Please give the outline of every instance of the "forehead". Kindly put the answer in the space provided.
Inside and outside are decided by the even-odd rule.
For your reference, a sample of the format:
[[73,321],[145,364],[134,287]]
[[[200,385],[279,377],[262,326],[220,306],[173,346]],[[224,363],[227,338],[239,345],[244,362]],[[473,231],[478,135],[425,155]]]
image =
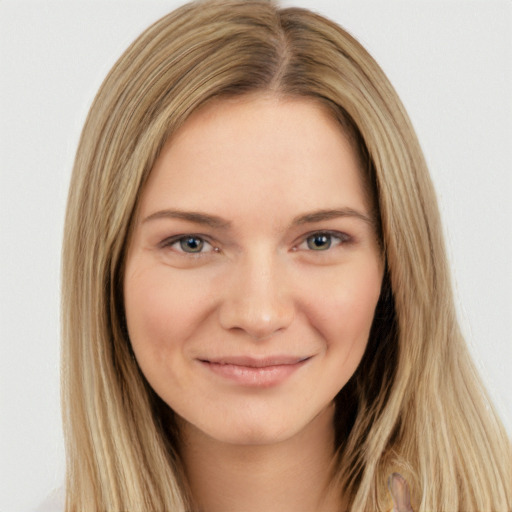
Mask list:
[[303,208],[334,207],[344,206],[362,208],[368,206],[357,153],[353,147],[353,143],[329,110],[319,102],[305,98],[283,98],[266,94],[213,100],[192,114],[184,124],[165,145],[152,170],[142,195],[141,210],[174,207],[184,208],[197,207],[225,210],[243,205],[245,211],[266,207],[281,210],[287,205],[297,207],[299,202]]

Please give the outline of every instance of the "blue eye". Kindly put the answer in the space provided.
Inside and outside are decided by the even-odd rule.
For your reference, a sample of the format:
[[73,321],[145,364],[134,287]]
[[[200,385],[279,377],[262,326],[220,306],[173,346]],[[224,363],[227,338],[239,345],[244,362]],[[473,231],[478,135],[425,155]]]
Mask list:
[[351,238],[343,233],[317,232],[309,236],[300,244],[298,248],[319,252],[326,251],[349,241]]
[[161,243],[161,248],[169,247],[178,253],[193,254],[200,254],[216,250],[213,246],[202,237],[194,235],[185,235],[183,236],[170,238]]
[[194,253],[200,253],[204,247],[205,243],[201,238],[194,236],[189,236],[182,238],[178,241],[180,247],[183,252]]
[[326,250],[330,248],[332,244],[332,236],[328,234],[321,233],[310,236],[306,239],[307,247],[312,250],[319,251]]

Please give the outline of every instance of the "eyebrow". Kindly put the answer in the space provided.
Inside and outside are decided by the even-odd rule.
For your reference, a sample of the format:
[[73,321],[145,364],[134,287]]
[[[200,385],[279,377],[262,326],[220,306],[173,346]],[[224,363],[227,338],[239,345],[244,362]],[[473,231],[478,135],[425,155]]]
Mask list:
[[[218,229],[229,229],[231,226],[231,222],[221,217],[201,212],[166,209],[154,213],[143,219],[143,223],[153,220],[160,219],[180,219]],[[351,208],[340,208],[336,209],[321,209],[297,216],[292,221],[290,226],[295,226],[319,222],[336,218],[345,217],[354,217],[363,221],[372,226],[376,225],[373,218],[363,213]]]
[[309,223],[314,223],[341,217],[354,217],[359,219],[372,226],[375,225],[374,219],[368,215],[351,208],[339,208],[337,209],[321,209],[302,215],[295,217],[292,222],[292,225],[301,225]]
[[205,225],[213,228],[226,229],[232,226],[230,222],[220,217],[200,212],[167,209],[165,210],[158,211],[150,215],[143,220],[143,224],[152,220],[169,218],[170,219],[180,219],[195,223]]

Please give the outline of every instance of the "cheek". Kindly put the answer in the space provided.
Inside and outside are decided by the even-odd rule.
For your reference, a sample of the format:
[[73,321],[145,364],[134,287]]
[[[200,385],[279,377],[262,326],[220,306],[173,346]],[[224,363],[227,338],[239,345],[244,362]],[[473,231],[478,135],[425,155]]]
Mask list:
[[165,343],[165,334],[171,326],[170,316],[167,311],[175,306],[172,299],[172,294],[168,293],[162,286],[158,286],[149,272],[141,272],[126,279],[124,291],[125,301],[125,307],[128,329],[132,343],[135,349],[139,346],[158,345]]
[[200,289],[191,282],[173,275],[172,271],[164,267],[148,267],[136,271],[130,274],[128,267],[124,285],[124,297],[128,331],[132,346],[140,366],[146,375],[146,368],[151,371],[160,365],[165,366],[165,362],[171,359],[207,315],[207,307],[204,296],[199,295]]
[[381,287],[382,274],[379,264],[362,266],[360,271],[356,268],[351,268],[351,271],[341,272],[324,283],[316,297],[312,297],[306,306],[310,323],[321,335],[325,342],[325,348],[333,357],[337,365],[342,365],[349,373],[355,370],[363,355],[366,347]]

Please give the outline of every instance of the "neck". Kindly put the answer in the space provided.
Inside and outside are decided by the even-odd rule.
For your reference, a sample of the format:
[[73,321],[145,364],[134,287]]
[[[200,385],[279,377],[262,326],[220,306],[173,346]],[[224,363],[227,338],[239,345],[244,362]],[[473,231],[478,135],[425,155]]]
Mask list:
[[291,438],[277,443],[261,445],[250,445],[230,444],[217,441],[188,424],[182,426],[182,442],[181,453],[196,511],[207,512],[278,512],[310,512],[314,510],[318,512],[339,511],[343,509],[340,496],[330,487],[334,447],[333,408],[329,407],[318,416],[303,430]]

